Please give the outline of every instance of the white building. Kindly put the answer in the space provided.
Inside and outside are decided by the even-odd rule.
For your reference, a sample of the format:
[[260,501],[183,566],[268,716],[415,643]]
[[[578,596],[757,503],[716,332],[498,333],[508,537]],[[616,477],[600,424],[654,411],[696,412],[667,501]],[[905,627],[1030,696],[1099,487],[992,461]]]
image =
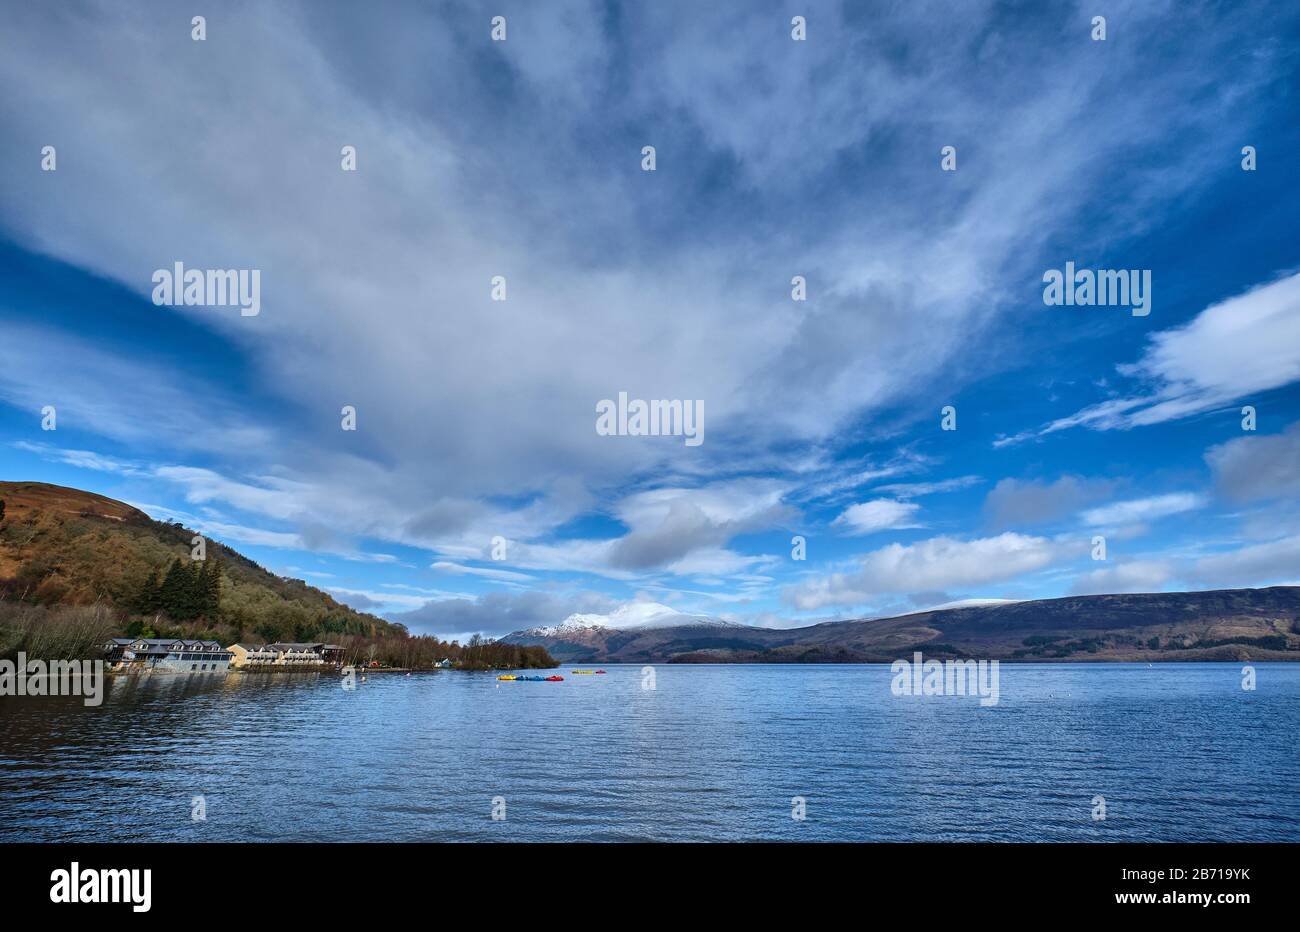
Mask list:
[[179,639],[115,638],[105,644],[104,648],[106,660],[111,670],[122,672],[217,673],[224,673],[228,670],[232,655],[217,642]]

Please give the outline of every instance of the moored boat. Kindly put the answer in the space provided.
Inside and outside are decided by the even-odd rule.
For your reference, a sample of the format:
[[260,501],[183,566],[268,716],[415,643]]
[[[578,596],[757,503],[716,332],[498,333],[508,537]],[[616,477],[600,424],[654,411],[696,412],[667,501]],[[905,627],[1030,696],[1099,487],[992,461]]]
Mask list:
[[545,681],[554,682],[563,681],[563,677],[554,675],[548,677],[544,677],[539,675],[526,675],[504,674],[496,677],[497,680],[504,681],[519,681],[540,682]]

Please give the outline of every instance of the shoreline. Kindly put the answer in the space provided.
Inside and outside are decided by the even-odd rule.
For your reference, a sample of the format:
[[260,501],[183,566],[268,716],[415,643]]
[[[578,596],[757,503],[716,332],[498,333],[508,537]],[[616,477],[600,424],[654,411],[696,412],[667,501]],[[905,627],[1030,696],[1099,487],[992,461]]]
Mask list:
[[[468,670],[453,668],[376,668],[355,671],[364,674],[435,674],[445,672],[472,673],[498,673],[519,670],[556,670],[568,665],[589,664],[622,667],[661,666],[739,667],[752,666],[778,667],[869,666],[875,665],[888,666],[898,659],[795,661],[700,659],[702,660],[669,658],[660,660],[613,660],[575,659],[556,667],[536,668],[505,667]],[[1269,652],[1271,656],[1251,657],[1167,657],[1154,658],[1128,657],[1003,658],[972,655],[953,657],[944,654],[926,655],[926,659],[943,660],[995,660],[1003,664],[1032,666],[1057,664],[1076,665],[1107,664],[1127,664],[1137,666],[1242,663],[1300,663],[1300,656],[1286,656],[1284,652]],[[345,675],[341,669],[232,669],[226,671],[104,670],[105,677],[175,676],[278,675],[332,674]],[[67,658],[29,658],[28,663],[39,661],[45,663],[67,660]],[[78,660],[82,663],[95,663],[99,658]]]

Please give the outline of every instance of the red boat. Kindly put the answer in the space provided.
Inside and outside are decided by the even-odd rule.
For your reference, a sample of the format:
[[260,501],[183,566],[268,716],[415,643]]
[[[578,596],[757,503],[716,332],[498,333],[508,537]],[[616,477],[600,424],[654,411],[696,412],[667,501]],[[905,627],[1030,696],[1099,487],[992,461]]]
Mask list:
[[552,682],[560,682],[564,679],[562,676],[554,675],[546,678],[545,677],[545,681]]

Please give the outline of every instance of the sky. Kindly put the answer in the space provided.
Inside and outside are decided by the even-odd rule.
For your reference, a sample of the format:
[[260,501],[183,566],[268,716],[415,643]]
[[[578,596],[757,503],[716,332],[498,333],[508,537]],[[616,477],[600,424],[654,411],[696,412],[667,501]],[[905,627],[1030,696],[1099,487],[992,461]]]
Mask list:
[[[957,602],[1300,583],[1300,120],[1300,9],[1293,3],[736,2],[711,4],[496,0],[490,3],[221,3],[208,9],[200,41],[189,11],[168,3],[4,4],[0,157],[0,477],[88,488],[196,529],[358,608],[443,636],[494,635],[650,600],[686,613],[775,628],[907,612]],[[703,441],[599,432],[597,404],[620,395],[702,405]],[[154,303],[155,271],[187,268],[258,270],[261,308]],[[1044,303],[1046,272],[1076,268],[1149,272],[1149,310]],[[492,17],[505,16],[505,41],[492,40]]]

